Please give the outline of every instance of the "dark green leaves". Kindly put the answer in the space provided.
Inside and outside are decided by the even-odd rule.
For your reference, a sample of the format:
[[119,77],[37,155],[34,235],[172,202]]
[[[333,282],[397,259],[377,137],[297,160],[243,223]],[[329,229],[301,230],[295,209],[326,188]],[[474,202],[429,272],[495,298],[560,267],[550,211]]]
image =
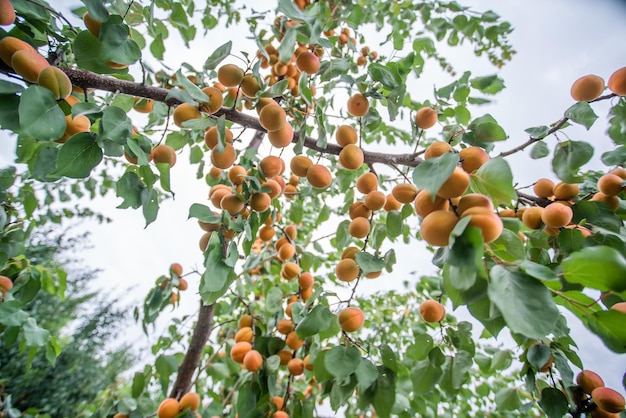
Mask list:
[[474,133],[475,139],[478,142],[492,142],[505,140],[507,136],[504,130],[491,115],[487,114],[472,121],[469,127]]
[[25,90],[22,94],[19,105],[19,118],[21,131],[25,134],[29,135],[39,140],[46,141],[56,140],[62,136],[66,127],[66,123],[64,113],[57,104],[53,95],[48,89],[37,86],[32,86]]
[[562,418],[568,411],[568,407],[569,407],[567,399],[561,390],[551,387],[542,389],[539,404],[549,418]]
[[200,294],[204,302],[208,304],[214,303],[217,299],[225,294],[229,285],[235,280],[236,275],[231,265],[229,265],[223,251],[221,242],[217,234],[212,234],[207,250],[205,252],[205,266],[206,270],[202,276],[200,286]]
[[472,87],[484,93],[489,94],[496,94],[504,88],[504,81],[496,75],[492,75],[490,76],[477,77],[470,80],[470,83]]
[[586,142],[576,141],[565,141],[556,146],[552,163],[552,167],[555,173],[563,182],[572,183],[576,183],[581,181],[582,177],[578,175],[580,167],[589,161],[593,155],[594,150],[592,146]]
[[373,63],[368,66],[368,72],[372,80],[380,82],[383,86],[389,89],[394,89],[400,84],[402,80],[398,73],[387,67],[376,63]]
[[551,333],[556,325],[559,313],[548,289],[542,284],[518,270],[508,270],[498,265],[491,269],[490,274],[491,281],[488,288],[489,299],[497,306],[507,324],[513,332],[521,334],[531,338],[542,338]]
[[123,23],[122,17],[118,15],[112,15],[101,25],[100,39],[102,46],[102,60],[109,61],[120,64],[131,64],[137,61],[141,58],[141,50],[135,41],[130,38],[130,34],[129,27]]
[[517,198],[516,192],[513,186],[513,176],[510,168],[507,162],[501,157],[491,159],[481,166],[471,178],[471,188],[474,192],[484,194],[492,198],[496,204],[508,204]]
[[343,379],[353,373],[361,360],[361,356],[359,350],[352,346],[347,347],[341,346],[335,346],[326,353],[324,359],[324,363],[327,370],[335,377],[339,379]]
[[62,176],[73,178],[84,178],[89,176],[92,169],[100,163],[103,157],[102,149],[98,146],[93,135],[89,133],[80,133],[73,136],[60,148],[57,159],[56,166],[56,171],[51,176],[61,177]]
[[573,122],[583,125],[588,130],[593,125],[595,121],[598,117],[593,110],[589,103],[585,102],[577,102],[565,111],[565,116]]
[[209,56],[205,62],[204,67],[205,70],[213,70],[230,54],[232,46],[232,41],[229,41],[219,47]]
[[626,259],[615,248],[604,246],[598,246],[594,247],[589,247],[573,253],[563,261],[562,266],[564,276],[567,281],[603,291],[610,291],[621,292],[626,290]]
[[297,325],[296,330],[298,337],[302,339],[319,333],[329,328],[330,327],[333,316],[328,308],[322,305],[316,305],[310,313]]
[[443,184],[451,175],[459,160],[458,154],[449,152],[435,158],[427,159],[416,167],[413,172],[413,181],[416,186],[421,189],[427,189],[433,197]]
[[377,257],[365,252],[358,252],[355,256],[356,261],[362,271],[363,274],[368,274],[368,273],[381,271],[386,265],[386,262],[383,258]]

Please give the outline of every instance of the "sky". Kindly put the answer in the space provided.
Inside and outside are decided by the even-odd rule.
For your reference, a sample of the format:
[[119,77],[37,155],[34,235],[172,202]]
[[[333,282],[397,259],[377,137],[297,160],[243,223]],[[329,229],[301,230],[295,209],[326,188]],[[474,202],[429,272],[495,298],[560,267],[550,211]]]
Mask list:
[[[499,70],[492,66],[484,59],[476,59],[470,48],[449,53],[460,72],[469,67],[475,75],[497,74],[505,80],[506,89],[495,97],[493,104],[480,110],[493,114],[511,138],[495,151],[511,148],[527,140],[524,128],[556,122],[574,102],[569,93],[571,83],[582,75],[594,73],[607,79],[611,72],[626,65],[626,1],[608,0],[552,0],[548,2],[539,0],[476,0],[467,3],[475,10],[493,10],[511,23],[515,29],[510,39],[517,52],[512,61]],[[88,265],[104,269],[100,277],[102,289],[120,296],[124,303],[140,303],[148,289],[159,275],[166,274],[171,262],[180,262],[186,271],[202,267],[202,256],[198,248],[198,240],[202,233],[194,220],[187,220],[188,206],[193,203],[206,203],[208,187],[201,182],[189,182],[188,178],[195,178],[195,168],[183,164],[188,156],[184,152],[171,174],[172,188],[176,193],[175,199],[162,203],[157,222],[146,228],[140,211],[114,209],[121,201],[113,196],[93,201],[93,206],[116,220],[112,224],[102,225],[87,223],[85,227],[91,230],[93,249],[87,249],[82,255]],[[579,346],[579,354],[586,367],[596,370],[609,386],[624,393],[620,380],[626,369],[626,358],[615,355],[605,348],[600,340],[585,330],[575,318],[569,321]],[[175,33],[167,44],[166,63],[176,70],[182,60],[200,67],[212,50],[228,39],[233,39],[235,53],[247,35],[241,31],[229,31],[222,35],[211,33],[209,39],[198,39],[188,51],[178,42]],[[414,260],[411,265],[398,265],[387,281],[367,281],[367,286],[359,287],[359,293],[372,292],[393,281],[400,284],[414,270],[424,273],[432,272],[431,255],[423,250],[423,244],[395,246],[399,260]],[[600,152],[610,146],[605,135],[606,105],[593,106],[600,118],[590,132],[578,127],[569,128],[561,138],[590,141],[596,148],[594,160],[583,168],[607,170],[599,160]],[[556,179],[550,168],[549,159],[532,161],[524,151],[509,161],[519,184],[532,184],[538,175]],[[433,84],[443,86],[451,80],[433,63],[416,84],[416,88],[431,92]],[[180,312],[194,312],[197,307],[197,298],[189,291],[182,295]],[[0,148],[0,162],[3,167],[11,162],[11,142],[7,139]],[[142,345],[147,341],[143,335],[132,335]],[[191,290],[199,282],[193,275],[189,280]],[[555,142],[551,138],[548,142],[551,149]],[[259,7],[270,2],[258,2]]]

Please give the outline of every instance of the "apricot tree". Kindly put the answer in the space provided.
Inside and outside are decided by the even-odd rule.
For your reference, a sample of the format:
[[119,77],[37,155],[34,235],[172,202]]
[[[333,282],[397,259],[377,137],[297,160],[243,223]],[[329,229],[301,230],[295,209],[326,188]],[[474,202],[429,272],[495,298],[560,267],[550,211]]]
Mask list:
[[[136,315],[147,334],[162,312],[198,296],[199,309],[192,331],[185,333],[176,320],[153,344],[154,359],[130,378],[125,392],[103,394],[85,413],[101,417],[184,416],[293,417],[319,416],[329,409],[347,416],[528,415],[614,416],[624,409],[624,398],[587,370],[575,377],[574,368],[584,369],[562,310],[569,310],[612,351],[626,353],[626,251],[624,227],[626,108],[626,67],[580,78],[572,86],[573,103],[556,122],[527,128],[528,140],[495,153],[494,146],[509,136],[494,117],[479,111],[505,85],[497,75],[477,76],[465,71],[459,76],[438,45],[465,46],[500,68],[515,54],[507,39],[512,27],[491,11],[479,12],[455,2],[357,2],[286,0],[249,6],[227,0],[170,2],[87,1],[71,11],[36,0],[0,1],[2,79],[0,83],[0,127],[17,135],[16,165],[2,169],[2,299],[0,315],[3,337],[28,350],[45,349],[52,362],[59,345],[23,308],[39,292],[64,293],[63,273],[43,268],[22,255],[31,228],[87,212],[54,206],[84,196],[116,194],[121,209],[141,210],[147,226],[157,221],[160,202],[173,196],[170,181],[180,164],[194,164],[207,189],[181,215],[198,223],[200,272],[176,263],[156,281]],[[439,273],[408,279],[384,292],[363,296],[358,285],[367,280],[400,280],[393,270],[412,261],[397,259],[394,247],[425,241]],[[587,141],[563,140],[559,135],[574,123],[589,128],[596,122],[595,102],[610,102],[606,142],[613,149],[601,155],[606,172],[585,172],[581,167],[592,158],[594,146]],[[175,29],[185,44],[200,36],[207,39],[206,59],[200,69],[186,63],[164,63],[165,42]],[[533,159],[551,158],[543,178],[536,178],[532,193],[517,185],[507,161],[528,151]],[[410,84],[432,62],[455,81],[427,93],[411,91]],[[226,38],[216,43],[212,34],[216,26],[249,31],[257,46],[244,52]],[[517,346],[503,349],[485,340],[509,330]],[[483,329],[475,333],[471,322],[457,320],[452,313],[463,305]],[[373,49],[372,32],[395,52],[387,55]],[[200,276],[198,289],[188,289],[191,275]],[[552,152],[545,143],[559,141]]]

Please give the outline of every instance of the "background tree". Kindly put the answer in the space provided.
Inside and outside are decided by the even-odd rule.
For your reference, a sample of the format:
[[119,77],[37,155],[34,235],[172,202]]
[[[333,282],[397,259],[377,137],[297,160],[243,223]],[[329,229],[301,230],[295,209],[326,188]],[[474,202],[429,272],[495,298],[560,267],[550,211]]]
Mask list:
[[[583,369],[562,309],[572,312],[614,352],[626,352],[623,305],[626,296],[624,228],[624,68],[581,78],[571,88],[574,102],[555,122],[526,129],[528,140],[497,152],[494,145],[509,138],[496,119],[479,108],[505,86],[497,75],[478,76],[455,69],[439,47],[441,42],[469,47],[499,68],[515,53],[507,40],[512,27],[490,11],[476,11],[455,2],[316,2],[280,0],[274,9],[259,11],[229,2],[211,1],[200,10],[195,3],[86,2],[73,12],[84,20],[75,24],[56,8],[29,0],[5,3],[10,31],[0,42],[8,79],[2,83],[0,126],[18,135],[16,157],[24,183],[12,189],[16,168],[3,171],[5,197],[19,197],[17,208],[6,202],[6,295],[0,311],[6,334],[26,348],[54,347],[54,341],[25,309],[39,271],[23,260],[24,229],[47,203],[87,193],[94,196],[114,189],[122,208],[141,209],[147,226],[156,221],[161,201],[173,195],[169,181],[183,149],[206,182],[208,197],[190,206],[186,216],[198,220],[202,268],[196,272],[175,263],[155,283],[137,314],[148,333],[163,310],[177,305],[191,278],[199,278],[200,307],[191,330],[176,320],[151,347],[156,359],[135,375],[120,400],[102,397],[95,416],[198,415],[298,417],[320,415],[317,404],[348,415],[407,416],[447,414],[614,416],[624,409],[624,397],[587,371],[575,376],[572,366]],[[160,63],[172,24],[186,43],[196,38],[198,14],[203,27],[247,25],[258,49],[239,52],[231,40],[212,50],[201,69],[184,62],[175,73]],[[397,262],[395,244],[425,241],[439,273],[409,281],[406,292],[386,291],[372,297],[359,297],[360,283],[392,273]],[[604,172],[584,172],[581,167],[592,158],[594,144],[561,137],[576,124],[588,129],[597,121],[594,105],[609,101],[610,114]],[[507,161],[529,150],[532,159],[549,158],[556,181],[538,177],[531,187],[519,187]],[[409,86],[431,60],[455,80],[428,93],[415,93]],[[483,328],[480,335],[448,312],[464,305]],[[515,348],[494,347],[480,339],[496,336],[510,330]],[[393,47],[388,55],[372,49],[368,34],[374,32]],[[62,294],[62,277],[54,277],[49,290]],[[130,121],[135,112],[148,114],[139,128]],[[510,369],[515,359],[521,370]]]

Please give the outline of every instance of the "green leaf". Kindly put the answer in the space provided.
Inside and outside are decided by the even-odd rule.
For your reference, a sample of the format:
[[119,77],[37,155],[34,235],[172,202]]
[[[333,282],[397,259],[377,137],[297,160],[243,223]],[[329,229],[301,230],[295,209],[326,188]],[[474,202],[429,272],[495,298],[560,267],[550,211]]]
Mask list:
[[611,108],[610,114],[608,134],[611,138],[615,144],[626,145],[626,99],[621,98],[617,104]]
[[588,326],[590,330],[600,337],[608,348],[617,353],[626,353],[626,328],[624,325],[626,318],[626,314],[612,309],[605,311],[597,311],[583,319]]
[[578,124],[585,126],[588,131],[598,117],[593,110],[590,104],[584,101],[582,102],[578,102],[573,105],[565,111],[565,117]]
[[141,183],[139,176],[135,173],[127,170],[116,183],[116,195],[122,198],[123,202],[117,207],[122,209],[127,208],[131,208],[136,209],[142,205],[142,192],[145,187]]
[[497,407],[499,411],[512,411],[519,410],[522,405],[519,396],[518,389],[514,388],[507,388],[500,389],[495,395],[495,400]]
[[166,355],[159,355],[156,359],[154,365],[161,385],[162,393],[165,395],[169,386],[170,376],[177,371],[178,367],[178,361],[176,357],[172,355],[164,356]]
[[146,221],[146,227],[156,219],[158,212],[159,207],[158,202],[158,195],[155,189],[151,189],[146,188],[142,190],[142,212]]
[[133,398],[138,398],[141,394],[143,391],[145,387],[145,376],[143,373],[139,372],[135,372],[132,383],[131,392]]
[[538,159],[543,158],[549,155],[549,150],[547,146],[544,141],[539,141],[533,146],[531,150],[530,157],[533,159]]
[[395,373],[383,367],[379,367],[380,373],[376,383],[373,402],[372,402],[378,416],[382,418],[386,418],[391,416],[391,412],[396,398],[396,380]]
[[[548,135],[550,128],[547,126],[539,126],[537,127],[533,127],[525,129],[525,132],[529,134],[532,138],[539,139],[543,138]],[[538,144],[543,143],[545,147],[545,143],[541,142],[536,143]]]
[[451,392],[459,390],[467,381],[469,376],[469,371],[473,364],[472,354],[463,350],[459,350],[456,355],[448,357],[445,366],[445,371],[441,385],[446,387],[447,390]]
[[193,217],[204,222],[217,223],[221,221],[221,216],[213,212],[213,210],[205,205],[195,203],[190,206],[188,218],[189,219]]
[[104,58],[105,51],[102,42],[88,31],[85,30],[79,33],[74,40],[73,45],[73,50],[76,62],[80,68],[95,72],[101,74],[117,73],[122,74],[128,73],[128,69],[114,70],[106,64],[108,60]]
[[103,21],[107,20],[109,16],[109,13],[105,6],[103,2],[98,0],[83,0],[83,2],[87,8],[88,13],[94,20]]
[[330,327],[333,316],[328,308],[322,305],[316,305],[297,326],[295,330],[300,339],[315,335],[329,328]]
[[387,236],[392,240],[401,235],[403,232],[404,225],[401,211],[392,210],[387,213],[386,224],[387,232]]
[[357,378],[359,391],[364,391],[372,385],[377,379],[379,375],[379,371],[376,367],[370,360],[363,358],[356,369],[355,374]]
[[[334,376],[332,375],[326,367],[326,356],[329,352],[329,350],[323,350],[318,353],[313,363],[314,365],[314,370],[315,376],[317,381],[322,382],[332,380]],[[335,367],[333,365],[329,365],[332,367]]]
[[0,323],[8,327],[19,326],[30,317],[28,313],[22,310],[21,311],[22,304],[20,301],[14,300],[11,300],[0,303]]
[[0,80],[0,95],[10,95],[14,93],[20,93],[24,91],[26,89],[22,86],[5,80]]
[[325,367],[335,378],[342,379],[353,373],[361,360],[361,356],[359,350],[355,347],[351,346],[347,347],[343,346],[335,346],[326,352],[324,360]]
[[19,133],[20,129],[19,112],[20,96],[4,94],[5,95],[0,95],[0,127],[14,132]]
[[552,356],[552,352],[549,346],[545,344],[535,344],[528,348],[526,356],[528,361],[533,367],[536,371],[542,369],[545,364],[549,362]]
[[282,96],[288,84],[288,80],[284,79],[274,84],[268,89],[258,95],[259,97],[272,98]]
[[397,87],[402,81],[398,73],[391,70],[387,67],[376,63],[371,63],[368,67],[368,73],[373,81],[378,81],[385,87],[389,89],[393,89]]
[[381,271],[386,265],[386,261],[382,258],[372,255],[366,252],[361,251],[355,254],[355,260],[361,269],[364,274]]
[[289,62],[295,50],[295,47],[297,31],[296,26],[291,26],[293,27],[288,28],[285,33],[279,47],[278,46],[279,60],[280,62],[285,63]]
[[539,401],[540,406],[549,418],[561,418],[567,414],[569,407],[567,398],[561,390],[551,387],[542,388],[541,394],[541,398]]
[[429,352],[428,359],[418,362],[415,367],[411,371],[411,378],[413,385],[413,389],[416,394],[425,394],[431,391],[443,376],[443,371],[442,367],[445,362],[445,356],[442,354],[440,349],[436,347]]
[[124,145],[130,137],[133,128],[130,120],[125,112],[120,108],[113,106],[109,106],[104,111],[102,116],[98,138],[99,141],[112,141],[118,144]]
[[501,204],[510,204],[510,202],[517,199],[517,194],[513,185],[513,176],[507,161],[500,157],[496,157],[489,160],[476,171],[474,176],[471,176],[470,185],[472,191],[486,195],[492,198],[496,205]]
[[31,86],[22,93],[19,105],[19,121],[22,132],[39,140],[46,141],[55,140],[63,136],[66,126],[65,115],[57,103],[53,95],[48,89],[37,86]]
[[500,236],[489,244],[489,247],[495,256],[502,260],[511,262],[517,260],[525,258],[525,249],[524,244],[516,233],[510,230],[505,228]]
[[185,92],[189,94],[194,100],[201,103],[205,103],[209,101],[208,97],[198,86],[193,83],[182,73],[182,69],[179,69],[176,73],[176,83],[183,88]]
[[470,83],[472,87],[486,94],[495,94],[502,90],[505,86],[503,80],[496,75],[492,75],[490,76],[476,77],[470,80]]
[[580,167],[589,161],[593,155],[594,150],[592,146],[586,142],[576,141],[568,141],[558,144],[555,150],[552,162],[552,167],[555,173],[563,182],[572,183],[577,183],[583,180],[578,174]]
[[282,303],[283,295],[282,290],[278,287],[272,287],[266,292],[265,299],[265,308],[267,312],[273,314],[282,311]]
[[233,268],[227,264],[218,234],[212,234],[205,254],[205,266],[206,270],[202,276],[200,286],[200,294],[203,300],[207,304],[214,303],[217,299],[225,294],[230,284],[235,280],[236,276]]
[[501,141],[507,139],[507,136],[504,130],[489,113],[476,119],[470,123],[469,127],[474,133],[476,141],[481,142],[488,142]]
[[388,369],[394,372],[397,372],[398,368],[396,357],[391,347],[387,344],[383,344],[380,348],[380,352],[382,361],[384,366]]
[[43,347],[46,343],[48,339],[49,335],[49,331],[37,325],[35,318],[29,316],[22,325],[22,330],[25,340],[26,346],[31,347]]
[[603,291],[610,291],[621,292],[626,290],[626,260],[622,254],[617,250],[611,247],[603,246],[595,246],[593,247],[588,247],[573,253],[563,261],[561,266],[563,271],[564,277],[568,282],[580,284],[584,286]]
[[89,176],[93,168],[97,166],[102,161],[103,155],[102,149],[98,146],[93,134],[84,132],[73,136],[60,148],[56,163],[56,170],[50,177],[59,177],[63,176],[71,178],[85,178]]
[[491,281],[488,288],[489,299],[500,311],[511,331],[532,338],[540,339],[551,333],[554,329],[559,316],[559,312],[553,300],[549,291],[545,286],[518,270],[508,270],[497,264],[491,269],[490,274]]
[[413,172],[413,181],[417,188],[428,190],[434,197],[436,193],[450,176],[459,162],[458,154],[449,152],[437,157],[428,159],[418,165]]
[[229,41],[219,47],[209,56],[205,62],[204,67],[205,70],[212,70],[216,68],[218,64],[222,62],[231,52],[232,45],[232,41]]
[[534,262],[529,260],[524,260],[518,264],[519,268],[528,275],[542,281],[558,281],[559,279],[557,275],[553,270],[548,267]]
[[109,61],[121,64],[132,64],[141,58],[141,50],[136,42],[130,38],[130,34],[129,27],[123,23],[123,18],[118,15],[112,15],[102,24],[99,38],[102,44],[102,57],[105,61]]

